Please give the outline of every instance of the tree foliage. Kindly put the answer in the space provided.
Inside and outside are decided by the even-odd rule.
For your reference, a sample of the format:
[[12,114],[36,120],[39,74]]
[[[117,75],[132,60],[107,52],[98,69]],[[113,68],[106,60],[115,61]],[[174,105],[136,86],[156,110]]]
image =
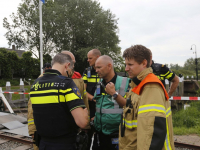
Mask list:
[[[47,0],[43,7],[43,40],[44,54],[48,54],[53,55],[58,52],[62,50],[69,50],[75,55],[77,63],[75,69],[81,72],[83,71],[87,64],[87,52],[92,49],[97,48],[104,54],[110,54],[112,51],[115,55],[119,56],[120,52],[120,48],[118,47],[119,39],[117,33],[118,31],[116,15],[112,14],[110,10],[105,10],[101,7],[99,2],[91,0]],[[7,30],[5,35],[8,41],[9,45],[15,44],[19,48],[31,51],[38,58],[40,49],[39,38],[39,15],[38,0],[22,0],[22,2],[18,8],[17,14],[11,14],[12,23],[13,24],[9,23],[7,18],[4,18],[3,25]]]
[[21,59],[18,57],[16,52],[12,51],[7,51],[6,49],[2,48],[0,48],[0,68],[1,72],[0,77],[2,78],[11,79],[13,76],[23,78],[37,78],[40,73],[39,67],[40,63],[38,60],[32,57],[32,53],[30,52],[24,52]]

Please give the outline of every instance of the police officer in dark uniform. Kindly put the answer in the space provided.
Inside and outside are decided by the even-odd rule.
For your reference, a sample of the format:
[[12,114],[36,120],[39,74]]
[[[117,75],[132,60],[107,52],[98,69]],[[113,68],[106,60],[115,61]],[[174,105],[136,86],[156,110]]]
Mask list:
[[[90,117],[91,121],[93,121],[95,114],[96,107],[96,103],[94,99],[93,99],[97,83],[99,82],[99,78],[97,73],[96,72],[95,67],[95,63],[98,57],[101,56],[101,52],[97,49],[93,49],[89,51],[87,55],[88,59],[87,61],[89,62],[90,67],[86,68],[83,74],[83,78],[86,88],[88,98],[89,102],[90,113]],[[89,139],[88,143],[88,147],[87,149],[89,150],[90,148],[91,139],[93,134],[93,130],[90,130],[88,133]]]
[[41,139],[39,147],[40,150],[75,150],[75,143],[77,132],[78,126],[81,128],[86,128],[88,121],[88,113],[83,101],[81,98],[80,92],[71,78],[66,77],[73,68],[73,64],[72,60],[70,56],[66,54],[59,53],[53,58],[52,63],[52,69],[46,70],[43,76],[35,80],[31,88],[30,97],[32,103],[34,120],[37,129],[37,133],[41,136]]
[[170,89],[169,89],[168,93],[169,97],[171,97],[173,93],[176,89],[179,83],[179,79],[177,75],[169,69],[166,65],[157,63],[154,63],[153,59],[152,61],[152,54],[151,50],[149,50],[151,55],[151,59],[150,60],[151,66],[153,70],[153,73],[160,79],[164,86],[165,86],[165,79],[169,80],[171,83]]

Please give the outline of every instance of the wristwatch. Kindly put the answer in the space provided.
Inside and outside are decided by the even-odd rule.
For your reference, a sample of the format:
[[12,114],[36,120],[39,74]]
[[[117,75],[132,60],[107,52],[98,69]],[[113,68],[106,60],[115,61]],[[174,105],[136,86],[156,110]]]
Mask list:
[[114,92],[116,93],[112,95],[113,99],[117,98],[118,94],[118,92]]

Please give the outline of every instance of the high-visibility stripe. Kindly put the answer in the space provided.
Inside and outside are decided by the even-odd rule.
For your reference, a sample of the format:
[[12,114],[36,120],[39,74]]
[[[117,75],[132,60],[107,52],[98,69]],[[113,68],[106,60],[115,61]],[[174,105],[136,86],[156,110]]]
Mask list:
[[170,72],[169,70],[168,72],[164,74],[160,74],[160,76],[164,76],[164,77],[168,75]]
[[173,73],[171,73],[164,78],[169,79],[173,76]]
[[[124,110],[120,108],[116,109],[103,109],[102,107],[101,112],[101,113],[108,114],[121,114],[123,111]],[[100,108],[96,107],[96,112],[100,113]]]
[[34,119],[30,119],[29,121],[28,119],[28,125],[33,124],[34,124]]
[[83,80],[87,80],[87,78],[86,74],[84,74],[83,79]]
[[123,118],[123,121],[125,121],[125,126],[128,128],[133,129],[131,128],[136,128],[137,126],[137,120],[133,120],[129,121]]
[[31,95],[36,94],[41,94],[54,93],[58,93],[58,89],[50,89],[52,90],[48,90],[38,91],[31,91],[30,93]]
[[[56,93],[55,95],[47,96],[41,96],[35,97],[31,97],[31,100],[32,104],[44,104],[55,103],[59,103],[58,99],[58,95]],[[77,95],[73,93],[68,93],[70,94],[66,94],[64,98],[64,95],[59,95],[60,101],[61,102],[65,102],[65,99],[67,103],[68,102],[76,99],[80,99]]]
[[139,114],[147,112],[154,111],[160,112],[165,114],[165,107],[162,105],[154,104],[151,104],[147,105],[143,105],[139,107],[138,114]]
[[84,91],[84,95],[87,93],[85,89]]
[[99,82],[99,78],[88,78],[87,81],[90,82],[96,83]]
[[166,117],[166,122],[167,132],[164,145],[165,145],[165,149],[168,150],[172,150],[170,142],[169,138],[170,140],[169,136],[169,132],[167,119]]
[[171,107],[169,107],[166,112],[166,118],[170,116],[168,115],[171,115]]

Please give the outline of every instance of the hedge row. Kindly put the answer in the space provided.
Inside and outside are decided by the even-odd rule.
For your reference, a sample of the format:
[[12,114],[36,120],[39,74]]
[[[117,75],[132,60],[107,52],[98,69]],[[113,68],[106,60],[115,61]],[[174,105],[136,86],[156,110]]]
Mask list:
[[[0,78],[9,79],[13,78],[14,75],[14,77],[25,78],[37,78],[40,74],[40,63],[39,59],[33,58],[31,57],[33,53],[29,52],[25,52],[22,54],[22,58],[19,58],[16,52],[14,51],[8,51],[4,48],[0,48]],[[45,61],[44,62],[45,64]]]

